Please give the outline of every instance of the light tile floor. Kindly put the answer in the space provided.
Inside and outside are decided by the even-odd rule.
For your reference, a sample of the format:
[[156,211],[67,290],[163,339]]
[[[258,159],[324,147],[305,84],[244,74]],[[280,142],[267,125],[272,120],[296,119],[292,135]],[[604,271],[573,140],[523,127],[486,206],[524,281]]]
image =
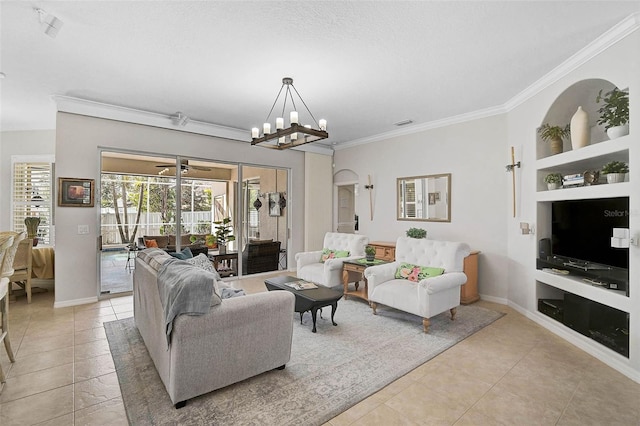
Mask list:
[[[507,307],[480,301],[481,305],[508,313],[507,315],[329,421],[327,425],[524,425],[640,425],[640,384],[634,382]],[[119,386],[103,328],[103,322],[132,316],[132,296],[128,295],[81,306],[53,309],[53,293],[35,294],[29,306],[23,296],[10,304],[10,336],[17,360],[11,365],[4,349],[0,347],[0,361],[8,378],[0,395],[0,425],[119,425],[127,422]],[[262,276],[233,281],[235,286],[251,293],[265,290]]]

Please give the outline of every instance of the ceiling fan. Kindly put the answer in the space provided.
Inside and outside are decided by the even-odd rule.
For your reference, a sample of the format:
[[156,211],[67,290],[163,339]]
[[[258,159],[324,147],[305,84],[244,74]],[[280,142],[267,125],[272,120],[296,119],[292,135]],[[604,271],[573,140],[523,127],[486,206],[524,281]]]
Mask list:
[[[188,160],[181,160],[180,169],[183,173],[191,169],[203,171],[210,171],[213,169],[206,167],[193,165],[189,165]],[[176,165],[174,164],[161,164],[154,166],[156,167],[166,169],[176,167]]]

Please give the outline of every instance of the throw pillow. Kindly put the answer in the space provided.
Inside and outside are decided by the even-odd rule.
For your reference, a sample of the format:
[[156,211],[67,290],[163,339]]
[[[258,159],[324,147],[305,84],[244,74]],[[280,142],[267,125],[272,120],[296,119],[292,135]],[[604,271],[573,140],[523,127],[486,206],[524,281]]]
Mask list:
[[325,248],[322,251],[321,257],[320,261],[323,263],[327,260],[334,258],[335,258],[335,252],[332,250]]
[[406,279],[410,281],[417,282],[427,278],[444,274],[444,268],[426,267],[420,266],[407,263],[401,263],[401,264],[396,271],[395,278],[400,279]]
[[156,240],[154,239],[150,239],[148,240],[144,240],[145,246],[147,248],[158,248],[158,245]]
[[335,258],[341,258],[348,257],[350,254],[350,252],[345,250],[337,250],[333,253],[335,253]]
[[170,252],[169,254],[174,257],[183,260],[193,258],[193,255],[189,247],[185,247],[181,252]]
[[220,280],[222,278],[220,276],[213,266],[212,262],[208,258],[204,253],[201,253],[196,256],[192,258],[186,259],[187,262],[195,266],[211,272],[215,275],[217,280]]

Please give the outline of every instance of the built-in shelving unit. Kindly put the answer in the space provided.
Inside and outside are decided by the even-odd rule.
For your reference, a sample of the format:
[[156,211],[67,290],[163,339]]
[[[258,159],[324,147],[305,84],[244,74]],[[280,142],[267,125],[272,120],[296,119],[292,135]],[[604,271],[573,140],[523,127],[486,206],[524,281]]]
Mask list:
[[[630,162],[630,147],[636,142],[632,134],[608,141],[601,128],[596,128],[597,117],[594,91],[599,87],[609,91],[614,85],[603,80],[594,79],[577,83],[561,95],[551,107],[546,117],[547,122],[557,125],[567,122],[575,110],[568,110],[567,105],[577,109],[577,104],[571,100],[579,97],[584,109],[589,112],[590,123],[593,127],[596,140],[592,137],[590,145],[576,150],[567,150],[559,154],[551,155],[544,146],[542,141],[538,139],[538,158],[536,162],[536,193],[538,238],[551,238],[551,207],[553,201],[572,200],[602,199],[621,197],[633,197],[631,182],[627,181],[608,185],[605,176],[600,176],[599,180],[590,185],[570,187],[548,190],[543,178],[550,173],[559,173],[564,176],[599,171],[607,163],[611,161]],[[592,284],[579,274],[571,270],[568,275],[554,273],[544,270],[538,263],[535,273],[536,299],[555,301],[560,306],[568,293],[570,298],[577,296],[581,300],[587,300],[586,304],[593,302],[594,310],[598,309],[598,315],[605,318],[605,328],[609,309],[616,322],[610,328],[630,335],[629,313],[639,310],[633,305],[628,292],[640,291],[629,282],[627,271],[628,291],[609,289],[605,286]],[[629,358],[629,345],[627,336],[626,349],[621,349],[619,342],[607,343],[608,335],[603,338],[596,330],[584,331],[576,332],[576,337],[600,351],[607,347],[616,353],[612,353],[612,357],[617,359],[621,354]],[[620,326],[619,317],[624,317],[626,312],[626,330]],[[564,322],[568,333],[574,333],[576,328]],[[584,105],[585,99],[589,99],[590,104]],[[589,92],[590,96],[584,96],[583,92]],[[555,321],[563,321],[555,317]]]

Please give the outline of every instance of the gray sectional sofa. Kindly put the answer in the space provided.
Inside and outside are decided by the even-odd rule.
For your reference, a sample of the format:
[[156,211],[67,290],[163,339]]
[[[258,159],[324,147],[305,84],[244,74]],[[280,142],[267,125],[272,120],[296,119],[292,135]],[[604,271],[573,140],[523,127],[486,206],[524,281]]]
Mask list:
[[142,337],[173,404],[178,408],[185,405],[188,399],[198,396],[277,368],[283,368],[290,358],[293,329],[294,295],[289,292],[266,292],[225,299],[218,304],[210,307],[209,312],[203,315],[181,315],[175,318],[169,347],[164,326],[164,310],[160,299],[157,280],[158,271],[170,256],[158,249],[145,249],[138,255],[134,272],[134,311],[135,323]]

